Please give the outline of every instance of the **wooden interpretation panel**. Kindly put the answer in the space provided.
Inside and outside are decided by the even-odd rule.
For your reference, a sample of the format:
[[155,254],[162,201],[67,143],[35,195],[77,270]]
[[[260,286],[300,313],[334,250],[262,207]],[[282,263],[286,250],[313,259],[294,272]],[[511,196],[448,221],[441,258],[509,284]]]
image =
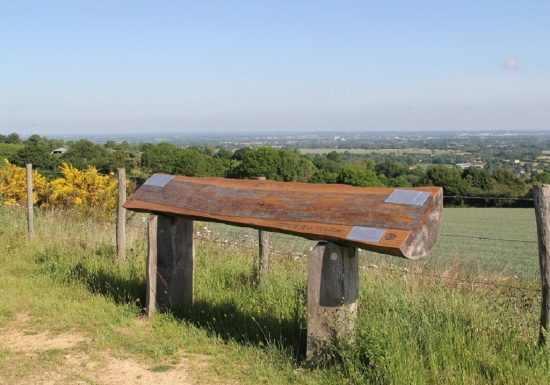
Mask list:
[[296,235],[313,240],[325,240],[348,246],[361,248],[381,253],[416,259],[428,253],[436,243],[440,231],[443,198],[441,187],[403,188],[368,188],[334,184],[312,184],[263,180],[243,180],[207,177],[187,177],[162,174],[154,174],[126,201],[125,208],[136,211],[181,216],[191,219],[219,222]]

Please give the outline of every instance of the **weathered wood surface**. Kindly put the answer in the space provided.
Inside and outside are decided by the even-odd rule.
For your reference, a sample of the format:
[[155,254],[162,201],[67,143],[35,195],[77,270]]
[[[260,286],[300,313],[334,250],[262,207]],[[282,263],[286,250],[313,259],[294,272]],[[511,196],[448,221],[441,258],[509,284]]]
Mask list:
[[420,258],[429,252],[436,243],[441,225],[442,203],[442,189],[438,187],[426,187],[411,189],[379,188],[363,188],[344,185],[277,182],[266,180],[244,180],[174,176],[156,173],[137,190],[124,206],[130,210],[180,216],[192,219],[213,221],[296,235],[310,239],[332,241],[340,244],[413,259]]
[[357,313],[357,299],[359,292],[359,273],[357,248],[342,246],[329,242],[319,242],[309,255],[308,260],[307,307],[307,339],[306,360],[311,364],[320,364],[325,353],[351,342]]
[[534,199],[537,227],[539,257],[541,280],[541,287],[542,293],[539,344],[546,345],[547,339],[550,332],[549,326],[550,316],[550,185],[544,185],[534,188]]
[[33,181],[32,168],[32,164],[26,164],[26,179],[27,201],[27,218],[28,236],[32,239],[34,235],[33,204]]
[[121,260],[125,259],[125,254],[126,217],[126,209],[123,207],[126,200],[126,177],[125,168],[118,168],[118,188],[117,211],[116,231],[116,235],[117,257]]
[[147,286],[146,295],[146,311],[148,316],[150,316],[157,311],[157,243],[158,215],[150,215],[147,220],[148,240],[147,268],[146,273],[146,282]]
[[188,305],[193,303],[194,267],[193,221],[184,218],[161,215],[155,215],[150,217],[148,224],[149,230],[148,262],[147,273],[147,311],[149,315],[159,307],[164,308]]
[[258,233],[259,257],[259,265],[258,272],[260,278],[264,278],[268,274],[269,268],[269,263],[270,233],[265,231],[259,230]]

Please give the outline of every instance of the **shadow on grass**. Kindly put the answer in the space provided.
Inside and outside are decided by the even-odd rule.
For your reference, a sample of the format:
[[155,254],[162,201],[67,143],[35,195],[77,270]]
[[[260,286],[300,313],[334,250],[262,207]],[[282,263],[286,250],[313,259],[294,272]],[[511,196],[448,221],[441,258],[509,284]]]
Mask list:
[[[263,347],[273,346],[280,350],[288,352],[299,362],[305,357],[306,328],[305,320],[297,313],[289,319],[282,319],[266,314],[254,314],[241,310],[234,301],[228,300],[221,303],[214,303],[198,300],[193,305],[184,307],[165,309],[161,311],[173,315],[178,321],[185,321],[199,328],[207,330],[210,334],[227,341],[234,341],[241,344]],[[78,262],[73,268],[70,274],[71,279],[84,283],[90,292],[100,294],[113,299],[117,304],[133,304],[143,309],[145,305],[146,284],[142,278],[137,276],[124,276],[111,265],[88,267],[84,262]],[[297,306],[302,305],[298,298],[302,293],[297,293]]]
[[226,341],[235,341],[239,343],[265,347],[274,346],[278,349],[289,352],[297,359],[301,360],[305,355],[306,329],[304,320],[297,315],[288,319],[282,319],[266,314],[252,314],[248,312],[244,312],[232,301],[227,301],[220,303],[212,303],[204,301],[195,301],[194,305],[169,310],[177,319],[184,320],[200,328],[204,328],[214,335]]
[[73,269],[71,275],[74,279],[84,283],[90,292],[100,294],[112,298],[118,304],[133,304],[142,308],[145,306],[145,297],[146,283],[140,278],[135,276],[131,277],[125,277],[120,275],[116,270],[104,268],[91,269],[81,262],[78,262]]

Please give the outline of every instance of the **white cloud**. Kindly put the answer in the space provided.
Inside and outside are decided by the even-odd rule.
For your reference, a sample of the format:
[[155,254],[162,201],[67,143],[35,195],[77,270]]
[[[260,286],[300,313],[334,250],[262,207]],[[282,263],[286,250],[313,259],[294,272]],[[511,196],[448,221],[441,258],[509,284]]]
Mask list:
[[513,58],[510,58],[506,60],[503,65],[503,68],[507,70],[516,70],[520,67],[519,66],[517,59]]

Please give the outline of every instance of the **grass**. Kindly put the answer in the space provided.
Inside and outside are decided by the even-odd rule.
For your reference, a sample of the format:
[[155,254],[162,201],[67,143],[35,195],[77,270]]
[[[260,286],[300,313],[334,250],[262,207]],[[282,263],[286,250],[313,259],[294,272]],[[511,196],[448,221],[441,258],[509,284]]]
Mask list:
[[[344,349],[325,367],[310,370],[304,367],[306,263],[304,259],[285,256],[274,256],[268,280],[259,287],[254,280],[253,267],[256,253],[243,247],[231,247],[213,242],[198,241],[196,249],[195,304],[187,308],[161,313],[149,320],[143,318],[145,241],[143,230],[129,227],[128,260],[116,263],[113,248],[99,245],[112,243],[113,227],[90,220],[74,220],[68,215],[39,212],[36,219],[37,237],[32,242],[26,242],[24,215],[16,210],[0,209],[0,327],[11,322],[17,313],[28,312],[33,315],[28,324],[36,331],[77,331],[90,338],[89,350],[107,349],[137,357],[157,372],[168,371],[177,361],[181,351],[209,356],[208,366],[200,369],[203,383],[209,383],[209,376],[221,375],[228,381],[255,384],[533,384],[550,383],[550,351],[536,347],[539,300],[537,293],[473,285],[462,285],[450,280],[439,280],[387,270],[395,260],[377,260],[379,269],[361,269],[361,287],[355,344]],[[492,209],[495,213],[479,209],[446,209],[444,232],[466,231],[474,235],[532,236],[530,225],[531,212],[525,209]],[[40,371],[47,365],[55,365],[61,355],[60,351],[47,351],[37,358],[25,362],[15,361],[12,352],[0,349],[0,374],[15,370]],[[444,257],[446,253],[459,250],[465,241],[437,251],[442,261],[420,266],[419,270],[445,274],[452,270],[455,277],[476,278],[474,270],[463,274],[460,264],[453,267],[455,256]],[[508,234],[489,228],[484,221],[509,214],[500,210],[513,211],[500,225]],[[516,285],[533,285],[535,281],[508,277],[506,282]],[[477,218],[479,227],[469,229],[460,224],[466,218]],[[218,231],[210,225],[196,224],[200,231]],[[487,252],[480,257],[497,261],[498,255]],[[142,225],[137,216],[133,225]],[[516,232],[509,223],[518,224]]]

